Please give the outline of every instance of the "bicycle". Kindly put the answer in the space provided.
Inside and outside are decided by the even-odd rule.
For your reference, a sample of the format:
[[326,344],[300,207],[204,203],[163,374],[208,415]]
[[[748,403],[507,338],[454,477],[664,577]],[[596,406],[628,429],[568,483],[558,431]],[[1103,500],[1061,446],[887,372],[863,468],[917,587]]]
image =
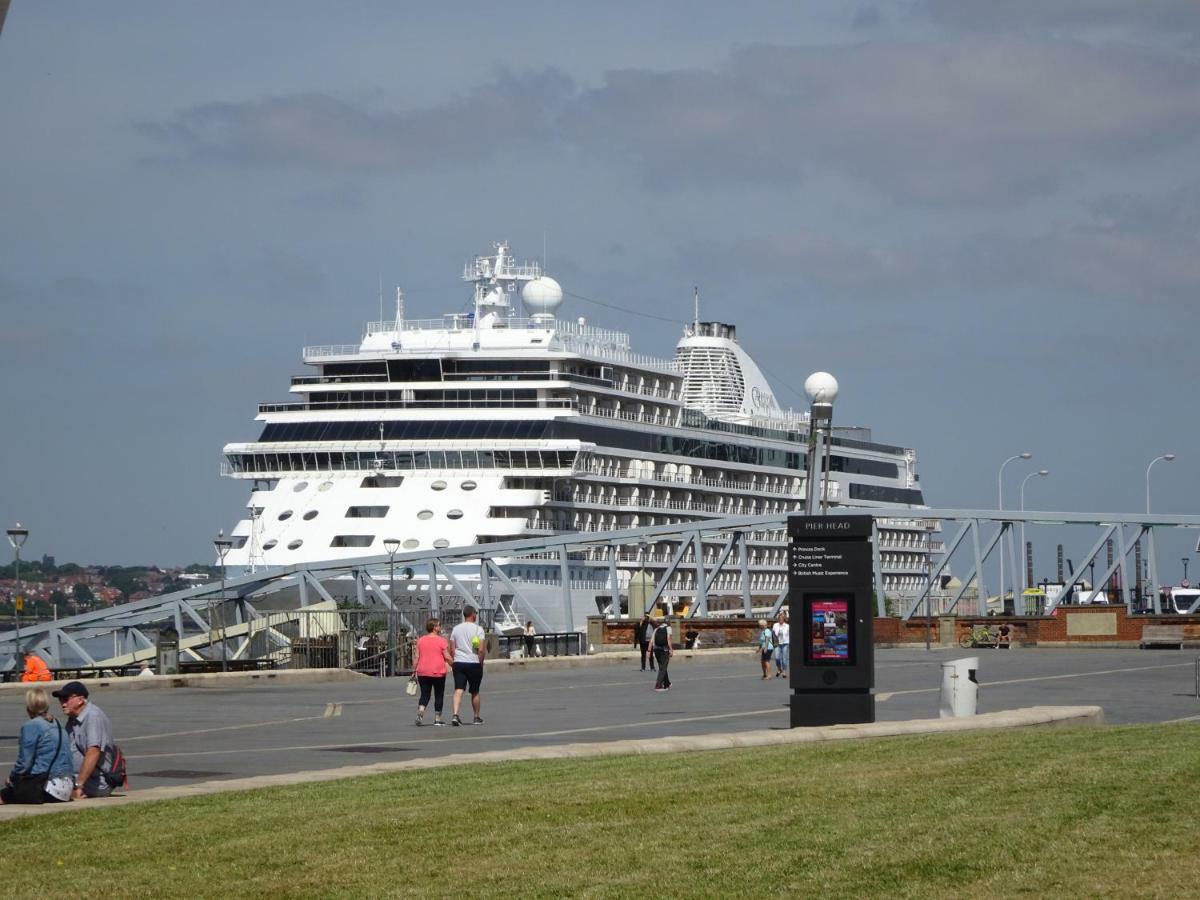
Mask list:
[[960,637],[959,644],[963,649],[982,646],[995,646],[998,641],[996,633],[989,626],[980,625],[972,628]]

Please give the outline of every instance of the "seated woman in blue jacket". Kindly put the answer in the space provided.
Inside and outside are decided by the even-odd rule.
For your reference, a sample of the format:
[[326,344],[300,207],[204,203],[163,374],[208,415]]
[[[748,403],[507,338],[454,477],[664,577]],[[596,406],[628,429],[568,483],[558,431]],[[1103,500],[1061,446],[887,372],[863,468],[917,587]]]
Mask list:
[[49,713],[49,697],[41,687],[28,690],[25,696],[26,711],[30,719],[20,729],[18,755],[8,779],[0,792],[0,803],[28,803],[63,802],[70,799],[75,777],[70,748],[70,741],[61,725]]

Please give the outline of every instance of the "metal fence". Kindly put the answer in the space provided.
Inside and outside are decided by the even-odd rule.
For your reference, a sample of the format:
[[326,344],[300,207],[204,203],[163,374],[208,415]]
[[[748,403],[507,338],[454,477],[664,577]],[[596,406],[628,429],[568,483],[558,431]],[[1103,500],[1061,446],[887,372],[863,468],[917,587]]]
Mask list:
[[[433,615],[428,607],[396,610],[293,610],[265,614],[257,623],[250,642],[254,655],[274,660],[277,666],[292,668],[345,668],[377,676],[409,674],[415,663],[415,641],[426,633],[426,624]],[[496,640],[495,655],[500,658],[581,656],[585,651],[584,636],[576,632],[536,634],[529,646],[524,635],[493,634],[494,616],[492,610],[479,610],[478,624]],[[438,615],[445,634],[462,621],[461,608],[442,608]]]

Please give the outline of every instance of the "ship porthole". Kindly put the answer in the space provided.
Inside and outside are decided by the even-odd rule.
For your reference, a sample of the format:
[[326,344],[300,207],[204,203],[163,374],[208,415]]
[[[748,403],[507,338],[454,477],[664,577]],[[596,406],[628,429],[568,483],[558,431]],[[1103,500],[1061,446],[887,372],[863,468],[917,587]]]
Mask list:
[[404,540],[403,545],[404,549],[416,549],[419,545],[419,541],[416,539],[410,539],[412,538]]
[[319,511],[314,509],[315,510],[310,510],[303,515],[303,519],[306,521],[310,521],[318,516]]
[[436,549],[442,549],[446,548],[450,546],[450,542],[446,539],[438,539],[433,542],[433,547]]
[[319,492],[323,492],[327,491],[333,487],[333,482],[329,481],[325,481],[320,484],[318,488]]
[[433,517],[433,512],[430,510],[422,510],[417,513],[417,518],[420,520],[427,520]]
[[278,521],[284,521],[290,518],[293,514],[293,510],[285,510],[278,515]]
[[265,551],[273,549],[277,545],[278,541],[275,539],[271,539],[264,544],[262,549]]
[[287,545],[287,549],[291,550],[295,550],[301,547],[303,543],[303,539],[297,539],[292,541]]
[[445,490],[447,486],[447,482],[443,480],[436,480],[430,484],[432,490],[439,491]]
[[476,481],[470,480],[466,480],[461,483],[461,489],[465,491],[472,491],[476,489],[477,485]]
[[461,519],[464,514],[462,510],[458,509],[453,509],[447,512],[447,518],[454,520]]
[[304,490],[308,487],[308,482],[302,481],[293,486],[293,492],[300,492]]

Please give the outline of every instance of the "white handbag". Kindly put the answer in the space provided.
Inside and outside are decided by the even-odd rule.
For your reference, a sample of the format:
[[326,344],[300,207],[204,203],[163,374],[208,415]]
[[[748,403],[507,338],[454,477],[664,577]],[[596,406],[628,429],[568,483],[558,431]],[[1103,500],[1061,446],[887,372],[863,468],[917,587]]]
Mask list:
[[418,692],[418,682],[417,678],[414,674],[406,684],[405,691],[408,696],[416,696]]

